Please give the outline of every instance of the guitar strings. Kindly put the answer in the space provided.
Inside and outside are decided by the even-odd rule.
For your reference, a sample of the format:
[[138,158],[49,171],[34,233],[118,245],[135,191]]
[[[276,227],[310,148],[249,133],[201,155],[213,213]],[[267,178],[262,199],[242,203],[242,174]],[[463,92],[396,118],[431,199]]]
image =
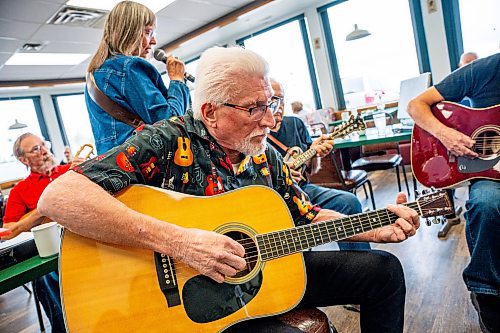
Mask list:
[[[269,257],[269,251],[262,251],[260,256],[258,251],[251,251],[245,254],[244,258],[248,265],[254,268],[260,260],[258,258],[263,255],[268,255],[267,261],[279,258],[290,254],[299,253],[311,247],[307,241],[307,236],[309,235],[299,236],[301,237],[306,237],[305,239],[300,241],[300,245],[305,245],[304,240],[307,242],[307,246],[304,247],[304,249],[297,251],[293,251],[292,252],[290,248],[288,253],[284,252],[281,254],[278,253],[275,255],[272,250]],[[175,264],[176,276],[178,281],[182,281],[187,280],[193,277],[193,275],[188,275],[184,273],[177,271],[179,269],[181,270],[187,267],[201,275],[201,273],[197,272],[194,268],[182,262],[176,260]],[[387,217],[382,219],[381,218],[381,226],[373,228],[371,230],[379,228],[385,225],[382,224],[393,221]],[[329,234],[327,229],[319,232],[321,236],[330,237],[331,232]],[[250,240],[243,240],[242,243],[246,242],[246,245],[251,244],[253,246],[254,242]],[[325,223],[336,221],[334,220],[330,220],[318,222],[319,223]],[[353,235],[349,235],[345,237],[337,238],[337,240],[348,238]],[[351,231],[345,233],[353,232],[354,228],[348,229],[346,226],[345,230],[351,230]],[[371,225],[368,218],[363,218],[364,223],[368,221]],[[421,211],[432,211],[432,209],[424,209]],[[333,239],[325,243],[334,241]],[[393,213],[396,218],[398,216]],[[360,225],[362,223],[356,223]]]
[[[258,251],[251,251],[245,254],[245,259],[249,265],[255,267],[255,264],[259,261],[258,258],[259,258]],[[385,210],[386,211],[375,211],[368,214],[364,213],[362,221],[365,222],[369,222],[372,229],[380,228],[378,227],[374,228],[369,221],[368,215],[375,213],[379,214],[380,212],[388,214],[388,213],[392,213],[393,218],[398,216],[397,215],[389,211]],[[293,252],[289,247],[289,253],[277,254],[277,256],[272,256],[267,259],[270,260],[278,258],[289,254],[301,252],[303,250],[296,251],[296,246]],[[194,270],[193,268],[183,262],[177,261],[175,265],[177,269],[181,269],[187,267]],[[320,230],[320,236],[323,241],[323,236],[331,238],[329,231],[326,228],[324,231]],[[255,243],[254,243],[252,239],[245,239],[238,243],[246,245],[251,244],[253,248]],[[390,217],[385,217],[382,219],[380,219],[381,226],[379,227],[385,226],[381,223],[385,223],[393,221]],[[182,280],[188,277],[180,272],[176,272],[177,280]],[[327,223],[332,223],[338,219],[331,220],[323,221],[317,223],[324,223],[325,227]],[[307,247],[303,249],[304,250],[310,247],[307,238],[308,235],[298,237],[306,237],[305,239],[307,243]],[[352,229],[347,227],[343,230],[349,230],[349,233],[354,231],[354,224]],[[436,198],[438,199],[430,200],[427,204],[438,200],[441,198]],[[262,251],[261,255],[268,254],[270,253],[266,251]],[[424,211],[432,211],[432,209],[422,209],[422,214]],[[362,224],[361,219],[357,219],[361,222],[355,224],[361,226]],[[415,205],[419,205],[416,203],[411,203],[406,206]],[[302,238],[300,241],[300,245],[304,245]],[[353,235],[349,235],[344,238],[348,238]],[[337,233],[337,240],[340,240]],[[270,255],[275,255],[272,251]],[[347,231],[343,232],[347,235]],[[327,242],[334,241],[332,239]],[[190,274],[189,278],[193,277]],[[320,229],[322,225],[318,227]],[[314,234],[312,230],[310,231]]]

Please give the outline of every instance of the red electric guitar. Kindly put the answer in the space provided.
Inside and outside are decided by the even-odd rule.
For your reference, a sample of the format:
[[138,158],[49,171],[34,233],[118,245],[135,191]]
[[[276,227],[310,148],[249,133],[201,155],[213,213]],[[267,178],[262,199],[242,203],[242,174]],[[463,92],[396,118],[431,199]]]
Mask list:
[[469,136],[476,142],[471,149],[479,154],[478,158],[457,157],[451,154],[439,140],[418,126],[414,126],[412,137],[411,156],[411,163],[413,172],[417,180],[425,186],[429,187],[444,188],[451,187],[459,183],[475,178],[500,179],[500,105],[480,109],[470,108],[454,103],[445,101],[433,105],[431,109],[433,114],[440,122]]
[[217,175],[216,170],[214,166],[212,166],[212,172],[211,174],[207,176],[207,180],[208,184],[206,188],[205,189],[205,195],[208,196],[224,193],[224,190],[221,177]]

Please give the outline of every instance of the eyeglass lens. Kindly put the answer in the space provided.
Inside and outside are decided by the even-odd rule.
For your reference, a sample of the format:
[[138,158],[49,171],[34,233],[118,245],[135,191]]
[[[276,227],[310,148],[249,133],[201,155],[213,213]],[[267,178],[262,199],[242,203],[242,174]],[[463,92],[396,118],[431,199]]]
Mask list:
[[42,147],[44,147],[48,150],[50,150],[51,146],[51,142],[49,141],[45,141],[40,145],[36,145],[28,152],[33,153],[40,153],[42,149]]

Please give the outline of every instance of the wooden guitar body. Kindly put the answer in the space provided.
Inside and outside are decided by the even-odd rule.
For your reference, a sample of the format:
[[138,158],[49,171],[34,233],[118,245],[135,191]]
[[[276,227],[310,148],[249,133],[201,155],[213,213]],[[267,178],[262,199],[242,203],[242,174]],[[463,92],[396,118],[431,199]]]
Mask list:
[[433,106],[431,110],[435,117],[443,124],[471,137],[477,142],[472,149],[479,154],[479,158],[471,159],[450,155],[447,149],[440,141],[415,124],[412,134],[411,163],[414,175],[419,182],[428,187],[445,188],[453,186],[469,179],[478,178],[500,179],[500,105],[482,109],[475,109],[449,102],[440,102]]
[[[225,283],[219,284],[199,274],[184,264],[151,251],[107,244],[81,237],[66,230],[64,234],[60,259],[61,288],[67,328],[72,332],[218,332],[235,323],[252,318],[282,313],[294,307],[303,297],[306,279],[302,255],[297,253],[269,261],[261,261],[256,248],[246,246],[248,268],[235,278],[227,279]],[[117,195],[117,199],[136,211],[185,227],[211,230],[224,234],[243,242],[253,242],[253,235],[294,227],[293,222],[284,202],[278,194],[264,187],[254,186],[212,197],[197,197],[136,185],[125,189]]]

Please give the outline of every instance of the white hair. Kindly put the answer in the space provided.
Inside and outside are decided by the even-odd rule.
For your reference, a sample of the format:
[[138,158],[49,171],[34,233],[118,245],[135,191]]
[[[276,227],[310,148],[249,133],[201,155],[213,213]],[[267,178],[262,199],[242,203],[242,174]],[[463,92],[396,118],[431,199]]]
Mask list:
[[206,103],[212,103],[218,106],[241,94],[242,90],[241,85],[238,79],[243,74],[266,77],[268,77],[269,67],[265,59],[256,53],[238,46],[225,48],[223,47],[212,47],[203,52],[197,67],[196,76],[196,87],[194,92],[193,105],[193,110],[194,118],[201,119],[201,106]]

